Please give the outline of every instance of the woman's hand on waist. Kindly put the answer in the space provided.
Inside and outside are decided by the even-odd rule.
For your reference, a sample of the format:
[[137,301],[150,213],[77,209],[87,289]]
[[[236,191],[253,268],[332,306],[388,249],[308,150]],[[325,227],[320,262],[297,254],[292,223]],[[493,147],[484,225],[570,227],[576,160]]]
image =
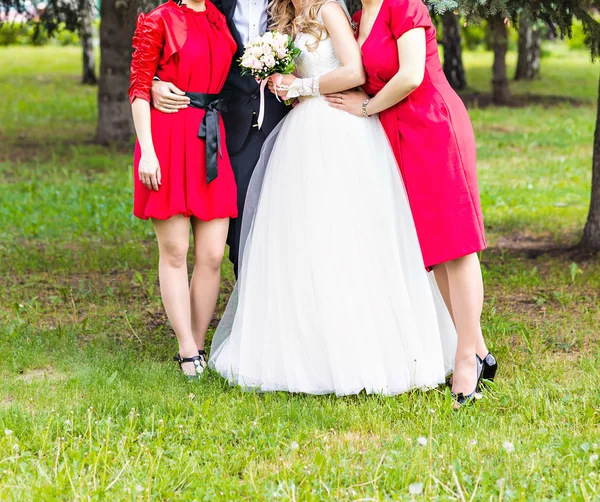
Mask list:
[[368,94],[361,89],[357,89],[339,93],[335,93],[326,95],[325,98],[330,106],[347,112],[358,117],[364,117],[362,105],[369,98]]

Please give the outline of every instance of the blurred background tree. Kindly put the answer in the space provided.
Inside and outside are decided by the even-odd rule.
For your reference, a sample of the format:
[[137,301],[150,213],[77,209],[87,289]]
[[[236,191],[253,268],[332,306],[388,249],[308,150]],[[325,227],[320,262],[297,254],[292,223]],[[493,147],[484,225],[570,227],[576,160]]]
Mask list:
[[449,82],[455,90],[464,90],[467,86],[466,76],[462,56],[462,44],[461,35],[460,18],[457,11],[448,10],[442,14],[442,23],[443,27],[442,34],[442,40],[444,60],[443,64],[444,72]]
[[520,17],[519,22],[518,58],[515,76],[515,80],[532,80],[540,77],[541,51],[542,39],[545,32],[545,22],[537,20],[532,20],[527,13],[523,13]]
[[83,56],[82,83],[89,85],[94,85],[98,83],[95,66],[95,59],[93,39],[93,21],[96,11],[96,5],[90,0],[82,0],[80,5],[81,9],[79,17],[79,26],[78,30],[82,48]]
[[128,95],[129,79],[129,72],[132,50],[132,39],[138,14],[143,11],[148,11],[162,2],[155,0],[102,0],[100,11],[101,22],[100,31],[100,77],[98,95],[98,124],[96,138],[99,143],[109,143],[127,140],[132,136],[134,132]]
[[[82,82],[86,84],[98,83],[98,121],[96,135],[96,140],[101,144],[129,141],[134,132],[127,92],[129,79],[129,68],[132,50],[131,42],[138,13],[147,11],[161,3],[160,0],[101,0],[100,5],[99,16],[101,20],[99,32],[100,48],[100,75],[96,78],[92,34],[93,18],[97,16],[97,7],[93,0],[49,0],[47,4],[43,4],[43,9],[32,9],[28,0],[0,0],[0,9],[6,12],[15,12],[20,14],[23,19],[47,36],[55,36],[67,30],[78,34],[82,44],[83,60]],[[9,25],[10,21],[3,21],[3,27]]]
[[[578,19],[593,61],[600,53],[600,24],[594,16],[598,11],[600,0],[564,0],[556,2],[552,0],[492,0],[488,1],[476,0],[429,0],[429,4],[440,14],[458,7],[468,22],[477,23],[487,19],[491,30],[494,55],[492,86],[492,97],[495,104],[502,105],[509,104],[511,99],[508,83],[506,64],[506,55],[508,48],[508,26],[510,22],[518,23],[520,18],[523,24],[519,31],[527,37],[529,27],[537,21],[545,22],[554,36],[571,37],[574,21]],[[599,250],[600,246],[600,77],[599,79],[599,100],[594,143],[591,202],[587,221],[584,230],[581,246]],[[535,56],[535,42],[523,40],[524,52],[533,53],[534,58],[526,54],[522,63],[526,69],[525,74],[535,76],[539,71],[538,60]],[[518,70],[516,75],[521,78],[523,73]]]
[[[469,47],[485,38],[494,54],[492,73],[492,102],[497,105],[512,105],[506,58],[513,26],[518,27],[518,61],[515,73],[515,79],[532,79],[540,77],[541,43],[544,36],[559,37],[575,37],[573,43],[588,46],[593,60],[600,53],[600,26],[595,17],[600,6],[600,0],[461,0],[427,0],[436,18],[444,51],[444,70],[452,86],[458,90],[466,89],[467,83],[462,57],[463,44]],[[98,119],[96,140],[101,143],[128,142],[134,133],[127,93],[131,52],[131,40],[138,14],[156,6],[161,0],[102,0],[100,8],[100,78],[95,75],[91,25],[96,14],[95,0],[51,0],[38,12],[31,12],[29,0],[0,0],[0,9],[6,13],[12,10],[23,14],[28,21],[27,27],[19,26],[18,30],[33,30],[33,43],[43,43],[49,37],[70,32],[78,34],[83,54],[82,82],[92,84],[98,81]],[[600,112],[599,108],[594,147],[592,199],[582,244],[600,250]],[[0,36],[8,39],[21,33],[7,27],[6,16],[0,19]],[[360,7],[360,0],[348,0],[349,11],[356,12]]]

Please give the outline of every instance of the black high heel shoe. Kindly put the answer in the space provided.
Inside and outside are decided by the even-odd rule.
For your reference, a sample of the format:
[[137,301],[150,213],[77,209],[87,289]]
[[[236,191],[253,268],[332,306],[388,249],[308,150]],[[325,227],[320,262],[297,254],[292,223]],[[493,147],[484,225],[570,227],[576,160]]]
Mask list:
[[205,350],[203,348],[202,350],[198,350],[198,354],[201,360],[201,363],[204,370],[207,368],[207,355]]
[[454,409],[457,410],[464,405],[469,404],[481,398],[481,396],[478,392],[480,385],[483,373],[483,362],[480,357],[476,354],[477,374],[477,380],[474,391],[466,396],[462,393],[457,393],[451,392],[452,397],[454,401],[453,406]]
[[200,375],[202,375],[206,367],[206,354],[204,350],[198,351],[199,355],[188,358],[182,358],[178,352],[173,358],[174,361],[178,363],[180,368],[183,371],[182,365],[185,363],[194,363],[195,373],[190,375],[186,374],[188,380],[193,380],[199,378]]
[[487,381],[493,382],[498,369],[498,365],[497,361],[494,356],[489,352],[486,357],[482,360],[483,364],[482,379]]
[[[481,380],[486,380],[490,382],[493,382],[496,375],[498,369],[498,365],[497,361],[493,355],[489,351],[487,355],[482,361],[483,366]],[[446,377],[446,384],[448,387],[452,387],[453,379],[452,381],[453,375],[451,374]]]

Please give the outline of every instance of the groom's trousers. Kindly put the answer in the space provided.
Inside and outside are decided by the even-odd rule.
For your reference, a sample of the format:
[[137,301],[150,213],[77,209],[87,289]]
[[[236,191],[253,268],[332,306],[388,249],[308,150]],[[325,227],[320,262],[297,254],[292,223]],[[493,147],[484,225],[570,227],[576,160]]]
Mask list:
[[244,206],[249,184],[256,165],[259,159],[262,146],[266,138],[263,131],[253,128],[248,135],[241,149],[230,157],[231,162],[237,184],[238,200],[238,218],[230,221],[229,233],[227,242],[230,247],[229,255],[230,261],[233,263],[236,279],[238,275],[239,248]]
[[249,183],[260,156],[262,145],[269,134],[285,116],[290,109],[282,102],[276,99],[275,95],[267,90],[264,96],[264,121],[260,131],[256,125],[261,102],[259,86],[252,76],[241,76],[241,70],[238,63],[234,61],[223,94],[227,96],[228,110],[222,114],[225,125],[229,155],[237,185],[238,197],[238,218],[230,221],[230,228],[227,243],[230,247],[230,259],[234,266],[234,270],[237,278],[238,273],[239,249],[243,211]]

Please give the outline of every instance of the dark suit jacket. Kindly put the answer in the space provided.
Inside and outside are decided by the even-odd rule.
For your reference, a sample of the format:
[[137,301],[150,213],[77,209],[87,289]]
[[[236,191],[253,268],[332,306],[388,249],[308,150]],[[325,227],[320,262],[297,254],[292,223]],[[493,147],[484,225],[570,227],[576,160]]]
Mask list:
[[[253,119],[254,115],[258,116],[260,101],[259,86],[252,76],[241,76],[241,69],[237,60],[243,55],[244,47],[240,35],[235,26],[233,18],[236,6],[236,0],[213,0],[214,5],[226,16],[228,26],[238,46],[238,50],[231,68],[223,91],[228,97],[228,111],[222,114],[226,129],[228,153],[232,155],[237,153],[242,147],[255,121]],[[263,124],[261,129],[267,136],[290,109],[277,99],[267,88],[265,94],[265,112]]]

